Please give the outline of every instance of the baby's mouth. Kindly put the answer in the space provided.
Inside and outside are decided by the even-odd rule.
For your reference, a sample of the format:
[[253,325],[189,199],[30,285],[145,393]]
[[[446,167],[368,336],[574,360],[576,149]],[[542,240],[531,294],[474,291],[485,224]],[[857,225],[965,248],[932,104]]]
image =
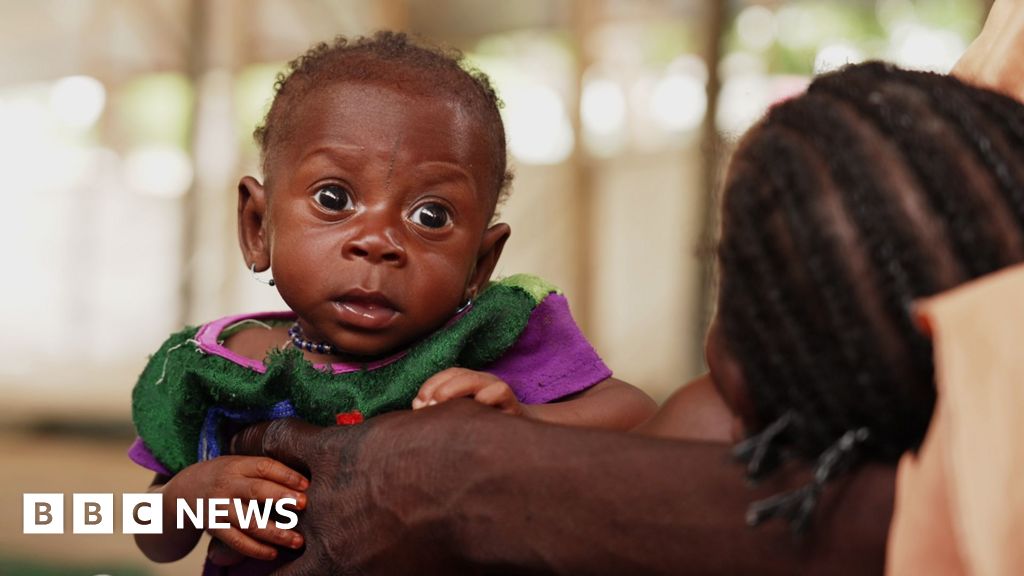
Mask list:
[[377,330],[387,327],[398,315],[399,311],[395,305],[381,293],[356,289],[348,292],[341,297],[334,300],[333,304],[338,313],[341,322],[355,328],[370,330]]

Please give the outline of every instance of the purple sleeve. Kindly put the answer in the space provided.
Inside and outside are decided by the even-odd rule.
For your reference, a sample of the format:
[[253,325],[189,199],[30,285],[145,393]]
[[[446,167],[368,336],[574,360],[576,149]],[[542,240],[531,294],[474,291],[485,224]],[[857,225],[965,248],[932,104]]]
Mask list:
[[583,335],[571,315],[566,297],[554,293],[547,296],[533,311],[526,328],[517,341],[502,357],[484,369],[508,383],[519,401],[526,404],[537,404],[546,403],[586,389],[610,377],[612,373]]
[[137,437],[128,451],[128,456],[132,461],[141,466],[162,475],[171,476],[170,471],[161,463],[157,459],[143,442],[141,438]]

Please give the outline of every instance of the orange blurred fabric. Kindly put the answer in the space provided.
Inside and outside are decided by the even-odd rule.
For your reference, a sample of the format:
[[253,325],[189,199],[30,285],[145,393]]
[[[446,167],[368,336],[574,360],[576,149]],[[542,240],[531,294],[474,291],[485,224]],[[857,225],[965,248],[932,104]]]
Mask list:
[[887,555],[887,575],[946,575],[999,576],[1024,574],[1024,417],[1024,295],[1024,265],[998,272],[919,303],[919,321],[933,337],[939,400],[925,441],[917,455],[908,454],[901,460],[897,477],[896,504]]

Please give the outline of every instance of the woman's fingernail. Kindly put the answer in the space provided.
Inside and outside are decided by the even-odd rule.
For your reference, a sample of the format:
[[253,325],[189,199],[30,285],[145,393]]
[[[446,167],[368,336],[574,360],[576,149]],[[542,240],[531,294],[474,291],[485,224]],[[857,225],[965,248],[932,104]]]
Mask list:
[[416,410],[417,409],[421,408],[425,405],[423,401],[417,397],[412,402],[412,409]]
[[431,399],[427,405],[429,406],[433,406],[439,403],[436,400],[432,399]]

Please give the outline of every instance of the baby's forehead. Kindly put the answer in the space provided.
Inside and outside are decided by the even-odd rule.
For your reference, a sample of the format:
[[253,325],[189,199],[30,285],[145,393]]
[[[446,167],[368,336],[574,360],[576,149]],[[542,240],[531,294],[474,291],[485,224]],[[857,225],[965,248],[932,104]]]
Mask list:
[[476,130],[486,132],[486,119],[479,114],[473,105],[456,92],[414,82],[400,82],[384,79],[341,79],[323,83],[310,89],[290,102],[287,114],[293,117],[301,117],[310,111],[321,115],[339,113],[341,108],[387,108],[409,114],[417,114],[422,122],[449,122],[454,116],[460,120],[459,130]]
[[378,148],[410,153],[458,149],[468,156],[480,154],[490,144],[485,120],[457,99],[442,93],[425,92],[381,82],[344,81],[318,87],[290,105],[282,120],[282,134],[287,136],[271,146],[304,148],[312,141],[342,141],[349,146],[363,146],[372,151]]
[[480,121],[486,122],[486,110],[492,104],[477,93],[475,81],[464,70],[429,66],[419,66],[411,62],[382,59],[373,55],[352,54],[336,62],[326,64],[304,76],[295,78],[294,85],[289,85],[287,90],[278,95],[290,106],[285,110],[297,107],[302,99],[321,97],[340,87],[359,86],[386,90],[412,98],[441,100],[468,111],[476,112]]
[[335,62],[325,63],[306,74],[293,76],[275,98],[275,105],[281,116],[275,120],[286,120],[307,109],[310,104],[322,100],[336,101],[335,94],[340,91],[352,94],[361,89],[368,91],[383,91],[392,96],[403,97],[413,105],[434,102],[445,103],[448,107],[462,110],[483,125],[493,121],[487,114],[488,102],[483,101],[472,89],[474,81],[463,71],[457,70],[421,68],[407,62],[384,60],[366,55],[355,54]]
[[[510,179],[507,170],[505,133],[499,110],[500,101],[485,74],[464,68],[459,54],[418,48],[391,37],[323,47],[311,51],[291,64],[291,70],[279,79],[276,96],[265,121],[254,133],[261,148],[261,162],[266,178],[273,170],[274,158],[287,153],[295,138],[301,138],[303,128],[314,125],[307,117],[311,105],[328,120],[333,111],[315,104],[329,97],[330,90],[342,86],[360,85],[386,87],[417,105],[430,107],[431,101],[440,103],[461,117],[456,130],[449,129],[449,133],[459,133],[479,151],[472,172],[486,176],[487,186],[497,197],[503,194]],[[435,119],[428,116],[421,123],[432,124]]]
[[333,149],[335,153],[354,162],[377,160],[394,165],[416,168],[408,174],[428,180],[443,180],[455,173],[468,176],[480,192],[481,202],[488,211],[493,211],[500,189],[494,185],[493,172],[504,167],[496,164],[495,143],[486,122],[463,101],[443,92],[418,90],[408,84],[397,85],[390,82],[357,79],[333,82],[310,90],[289,104],[286,114],[279,118],[279,130],[267,150],[269,164],[292,170],[313,151]]
[[406,148],[440,146],[449,142],[473,152],[473,161],[464,166],[467,171],[492,170],[493,158],[487,152],[495,149],[497,142],[486,118],[464,101],[443,92],[417,90],[414,86],[357,80],[336,82],[315,88],[293,101],[279,120],[278,137],[269,142],[267,152],[271,155],[284,152],[290,156],[291,148],[307,146],[310,139],[329,137],[346,138],[353,142],[366,141],[376,143],[402,144]]

